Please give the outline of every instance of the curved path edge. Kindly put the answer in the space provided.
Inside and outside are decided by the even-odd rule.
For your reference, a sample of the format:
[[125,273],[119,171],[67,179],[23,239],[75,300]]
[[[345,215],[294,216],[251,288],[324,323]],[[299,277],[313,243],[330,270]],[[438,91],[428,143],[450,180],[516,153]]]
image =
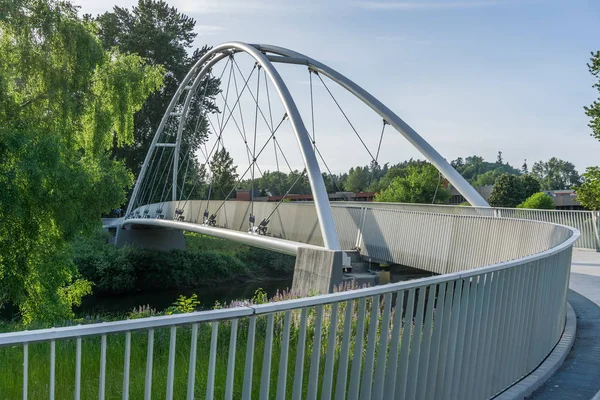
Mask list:
[[575,341],[576,335],[577,324],[575,311],[569,303],[567,303],[567,315],[565,327],[560,340],[551,352],[537,368],[518,382],[506,390],[495,397],[496,400],[502,400],[523,399],[530,395],[552,376],[561,365],[569,353]]

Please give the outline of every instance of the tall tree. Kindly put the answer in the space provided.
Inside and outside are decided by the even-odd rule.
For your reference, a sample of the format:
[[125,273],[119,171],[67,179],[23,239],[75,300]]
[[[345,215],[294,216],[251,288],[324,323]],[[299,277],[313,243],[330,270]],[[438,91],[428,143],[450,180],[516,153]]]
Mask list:
[[488,201],[491,206],[496,207],[515,207],[523,201],[526,197],[523,182],[518,176],[512,175],[505,173],[498,178],[493,188],[492,192]]
[[572,163],[553,157],[546,162],[541,161],[534,163],[532,170],[532,174],[538,178],[540,182],[542,190],[558,190],[569,189],[580,184],[582,179]]
[[520,178],[523,184],[524,196],[526,198],[528,198],[541,190],[541,185],[538,179],[534,176],[530,174],[526,174],[521,176]]
[[[195,20],[182,13],[162,0],[140,0],[131,10],[115,6],[112,12],[107,12],[97,17],[100,38],[105,49],[118,48],[121,52],[134,53],[146,59],[150,65],[161,65],[164,69],[164,88],[160,91],[152,94],[135,117],[134,141],[130,146],[114,148],[114,154],[117,159],[123,160],[137,177],[151,141],[168,106],[178,87],[194,62],[207,52],[208,48],[197,49],[190,57],[188,53],[197,34],[194,32]],[[190,117],[187,122],[183,135],[182,154],[191,151],[193,155],[206,137],[207,125],[206,120],[196,121],[201,118],[200,107],[207,107],[211,113],[216,110],[211,98],[218,93],[218,81],[208,79],[198,88],[198,93],[207,95],[201,105],[197,100],[191,104]],[[192,175],[198,174],[200,167],[194,157],[192,163]]]
[[375,196],[375,201],[384,202],[423,203],[445,203],[450,197],[450,191],[442,185],[442,179],[437,169],[432,164],[430,164],[420,167],[413,165],[407,167],[406,176],[398,176],[392,180],[391,184]]
[[[586,208],[593,210],[600,210],[600,168],[596,166],[592,167],[588,167],[583,175],[584,181],[576,190],[577,196],[577,200]],[[586,114],[590,119],[589,126],[592,130],[591,135],[600,141],[600,97],[588,107],[584,107]],[[587,64],[589,71],[596,80],[593,86],[600,94],[600,51],[596,51],[591,53],[590,63]]]
[[[590,119],[589,126],[592,130],[591,135],[600,141],[600,97],[589,106],[584,106],[586,114]],[[593,86],[600,93],[600,51],[596,51],[591,53],[590,61],[587,65],[590,73],[596,80]]]
[[588,167],[583,175],[584,181],[580,186],[576,188],[577,200],[582,206],[590,210],[600,210],[600,167]]
[[237,172],[237,166],[233,165],[233,160],[228,151],[224,147],[215,152],[211,162],[212,180],[212,188],[211,199],[221,199],[221,200],[233,198],[235,194],[231,193],[236,184],[238,175]]
[[14,0],[9,8],[0,17],[0,175],[0,306],[10,302],[18,305],[25,323],[40,320],[48,322],[73,315],[71,309],[90,289],[89,283],[79,278],[71,259],[70,241],[74,236],[98,228],[100,214],[120,205],[133,178],[122,162],[111,160],[107,150],[114,144],[132,144],[134,115],[149,95],[161,87],[163,71],[160,67],[147,66],[139,56],[104,50],[91,23],[78,18],[77,9],[68,2],[44,0]]
[[370,182],[370,178],[371,174],[368,167],[357,166],[357,167],[350,170],[347,180],[346,179],[345,189],[352,192],[361,192],[366,191],[368,187]]

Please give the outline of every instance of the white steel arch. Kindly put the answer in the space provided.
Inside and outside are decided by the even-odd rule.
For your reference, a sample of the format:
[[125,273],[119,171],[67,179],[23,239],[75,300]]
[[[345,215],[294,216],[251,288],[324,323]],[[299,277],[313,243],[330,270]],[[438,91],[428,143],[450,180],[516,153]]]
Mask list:
[[[147,171],[149,159],[156,146],[168,118],[175,106],[177,100],[182,94],[184,90],[188,91],[184,104],[175,143],[173,185],[173,200],[176,201],[177,179],[176,173],[178,166],[179,150],[184,123],[194,91],[213,65],[220,60],[236,52],[243,52],[251,56],[265,71],[275,88],[282,102],[296,137],[305,164],[318,217],[325,248],[332,250],[341,250],[340,244],[326,190],[316,156],[313,150],[309,135],[295,103],[288,89],[277,70],[264,54],[255,47],[251,45],[239,42],[228,42],[215,47],[205,54],[192,68],[180,85],[167,110],[156,133],[133,191],[126,215],[130,214],[141,183]],[[194,82],[190,83],[195,74]],[[194,73],[200,69],[198,75]]]
[[174,146],[172,201],[177,201],[177,174],[182,133],[191,101],[198,86],[214,64],[227,57],[239,52],[245,53],[252,57],[259,66],[264,69],[275,88],[283,105],[291,124],[306,166],[325,248],[332,250],[341,250],[340,244],[326,190],[310,137],[295,103],[287,87],[273,63],[278,62],[305,65],[314,71],[323,74],[347,90],[366,104],[398,131],[434,165],[457,189],[473,206],[489,207],[488,203],[471,186],[439,153],[412,128],[393,112],[365,90],[335,70],[303,54],[277,46],[248,44],[239,42],[228,42],[215,47],[208,52],[194,65],[181,83],[162,119],[150,147],[135,185],[126,215],[130,215],[141,184],[147,172],[149,161],[168,120],[181,97],[185,95]]

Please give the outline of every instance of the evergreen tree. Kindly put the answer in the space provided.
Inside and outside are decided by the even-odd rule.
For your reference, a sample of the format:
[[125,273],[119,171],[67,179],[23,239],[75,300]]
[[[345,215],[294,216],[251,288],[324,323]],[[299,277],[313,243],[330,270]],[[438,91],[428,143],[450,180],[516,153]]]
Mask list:
[[517,176],[506,173],[497,178],[490,197],[488,201],[491,206],[496,207],[509,207],[514,208],[526,198],[525,193],[525,188],[522,180]]
[[238,167],[233,164],[233,160],[228,151],[223,147],[214,154],[211,162],[212,180],[212,188],[211,199],[218,199],[223,200],[233,198],[235,194],[232,191],[236,184],[238,176],[236,171]]

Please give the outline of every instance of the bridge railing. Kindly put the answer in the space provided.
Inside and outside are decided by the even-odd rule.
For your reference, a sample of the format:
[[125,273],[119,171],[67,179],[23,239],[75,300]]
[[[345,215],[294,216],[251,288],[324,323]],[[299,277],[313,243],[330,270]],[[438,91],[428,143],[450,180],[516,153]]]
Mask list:
[[358,202],[340,202],[331,204],[335,207],[354,207],[361,206],[369,208],[388,209],[446,214],[459,215],[484,216],[533,220],[565,225],[573,227],[580,231],[581,235],[574,247],[600,251],[600,211],[570,210],[546,210],[507,208],[500,207],[492,208],[459,206],[455,205],[441,205],[398,203]]
[[[384,212],[374,210],[386,210],[409,211],[461,216],[512,218],[546,222],[574,227],[582,233],[575,245],[578,248],[600,250],[600,211],[514,209],[510,208],[492,208],[399,203],[355,202],[333,202],[331,206],[342,248],[348,250],[359,246],[364,223],[373,216]],[[323,243],[314,204],[310,202],[293,202],[280,204],[269,202],[254,202],[254,213],[259,223],[261,219],[271,215],[269,230],[273,236],[299,242],[322,246]],[[168,218],[172,218],[175,208],[183,208],[185,221],[202,223],[203,210],[208,209],[210,213],[216,213],[221,201],[184,201],[153,204],[139,208],[140,215],[144,215],[144,210],[149,209],[148,216],[154,216],[157,209],[161,210]],[[251,203],[244,201],[227,201],[217,213],[217,226],[246,232],[248,228],[248,218],[251,211]],[[440,225],[440,232],[447,228]],[[466,243],[470,243],[472,239],[464,239]],[[391,262],[397,262],[392,259],[382,259]],[[473,230],[468,230],[469,234],[465,238],[472,234]],[[396,244],[395,249],[402,244]]]
[[[425,254],[448,238],[435,230],[476,230],[477,234],[448,248],[463,252],[452,265],[455,272],[418,280],[260,305],[244,304],[235,308],[0,335],[0,358],[4,371],[11,371],[12,378],[0,380],[0,395],[9,385],[21,387],[32,398],[49,397],[151,398],[165,398],[358,399],[491,398],[531,372],[552,350],[562,334],[566,313],[566,299],[572,247],[579,234],[575,229],[541,222],[388,210],[368,210],[359,215],[368,227],[368,212],[380,215],[372,221],[386,225],[381,240],[392,234],[395,226],[409,225],[428,241],[413,244]],[[504,261],[483,267],[491,255]],[[485,229],[494,231],[494,237],[482,235]],[[472,258],[484,264],[474,265],[468,262]],[[452,256],[439,252],[436,258]],[[408,236],[396,236],[400,242]]]

